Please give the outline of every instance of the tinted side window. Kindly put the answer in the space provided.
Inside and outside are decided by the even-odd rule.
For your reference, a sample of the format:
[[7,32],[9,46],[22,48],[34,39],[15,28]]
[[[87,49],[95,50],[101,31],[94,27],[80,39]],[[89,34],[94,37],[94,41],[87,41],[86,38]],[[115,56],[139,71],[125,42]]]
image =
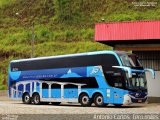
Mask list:
[[42,89],[48,89],[48,87],[49,87],[47,83],[42,83]]
[[119,66],[119,64],[117,58],[113,55],[109,54],[105,55],[106,54],[102,55],[102,65],[105,66],[110,67],[115,66]]
[[52,58],[40,60],[26,61],[19,62],[15,63],[11,63],[11,70],[14,71],[20,71],[31,70],[48,69],[58,68],[75,67],[92,66],[101,65],[106,66],[110,66],[119,65],[118,61],[114,55],[110,54],[102,54],[98,55],[93,55],[81,56],[77,56],[62,58]]
[[64,88],[79,88],[75,85],[71,84],[66,84],[68,85],[64,85]]
[[124,89],[126,85],[125,86],[125,81],[123,75],[116,76],[114,75],[107,75],[105,76],[108,84],[113,87],[119,88],[123,88]]
[[[65,82],[79,84],[87,84],[81,87],[83,88],[99,88],[98,84],[95,78],[93,77],[83,77],[81,78],[59,78],[47,80],[46,81],[62,82]],[[78,88],[78,86],[76,85],[70,84],[66,84],[68,85],[64,85],[64,88]],[[61,86],[57,84],[52,84],[51,88],[53,89],[54,88],[61,88]],[[48,84],[44,83],[43,82],[42,87],[43,89],[47,89],[48,88]]]
[[99,88],[98,84],[95,78],[93,77],[89,77],[91,78],[85,78],[83,83],[87,85],[82,86],[82,88]]
[[42,60],[25,61],[21,62],[13,63],[11,63],[11,70],[14,71],[19,71],[30,70],[47,69],[59,68],[74,67],[92,66],[93,66],[102,64],[101,63],[101,59],[100,55],[88,55],[86,56],[78,56],[62,58],[53,58]]
[[51,87],[52,90],[53,88],[56,89],[60,89],[61,87],[61,85],[57,84],[52,84]]

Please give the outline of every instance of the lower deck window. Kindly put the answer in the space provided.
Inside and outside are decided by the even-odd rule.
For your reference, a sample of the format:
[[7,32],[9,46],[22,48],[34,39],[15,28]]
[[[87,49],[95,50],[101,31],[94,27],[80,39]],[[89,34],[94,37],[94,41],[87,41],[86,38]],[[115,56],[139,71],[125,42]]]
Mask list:
[[[78,84],[86,84],[81,87],[82,88],[99,88],[97,81],[95,77],[78,77],[76,78],[58,78],[54,79],[44,80],[42,81],[53,81],[58,83],[61,82],[66,82],[69,84],[64,85],[64,88],[78,88]],[[51,85],[51,87],[52,89],[57,88],[61,88],[61,85],[55,83]],[[48,89],[48,87],[49,87],[47,83],[43,83],[42,85],[42,89]]]

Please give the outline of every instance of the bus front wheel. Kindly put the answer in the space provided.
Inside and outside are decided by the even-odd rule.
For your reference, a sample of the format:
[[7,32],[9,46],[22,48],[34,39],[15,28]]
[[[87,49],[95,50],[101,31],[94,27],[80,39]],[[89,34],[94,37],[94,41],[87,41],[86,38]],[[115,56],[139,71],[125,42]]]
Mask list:
[[40,103],[40,97],[38,93],[34,94],[33,93],[32,101],[35,105],[39,105]]
[[31,99],[29,94],[28,93],[24,93],[22,99],[23,103],[28,104],[32,103],[31,102]]
[[94,98],[94,104],[98,107],[104,107],[105,106],[103,98],[104,97],[100,94],[96,94]]
[[87,94],[81,94],[79,97],[79,101],[82,106],[84,107],[91,106],[91,100]]

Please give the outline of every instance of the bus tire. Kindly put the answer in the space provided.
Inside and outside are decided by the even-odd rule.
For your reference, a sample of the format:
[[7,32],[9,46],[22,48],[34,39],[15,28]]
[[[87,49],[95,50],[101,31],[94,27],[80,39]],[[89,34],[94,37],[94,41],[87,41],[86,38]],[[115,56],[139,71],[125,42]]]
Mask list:
[[22,102],[25,104],[30,104],[31,102],[31,98],[29,94],[30,93],[24,93],[22,97]]
[[104,107],[106,104],[104,102],[103,96],[100,94],[96,94],[94,97],[94,104],[98,107]]
[[40,97],[38,93],[34,93],[36,94],[33,94],[32,100],[33,104],[38,105],[40,104]]
[[60,105],[61,102],[51,102],[53,106],[54,105]]
[[91,100],[87,94],[84,93],[79,96],[79,101],[82,107],[83,106],[84,107],[91,106],[91,102],[92,104]]

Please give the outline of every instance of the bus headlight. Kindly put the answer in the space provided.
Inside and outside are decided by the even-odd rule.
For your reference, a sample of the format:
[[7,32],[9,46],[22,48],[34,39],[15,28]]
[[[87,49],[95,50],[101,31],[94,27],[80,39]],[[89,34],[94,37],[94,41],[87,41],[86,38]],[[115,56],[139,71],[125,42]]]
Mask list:
[[128,105],[132,103],[130,96],[127,94],[123,96],[125,97],[124,98],[123,103],[124,105]]

